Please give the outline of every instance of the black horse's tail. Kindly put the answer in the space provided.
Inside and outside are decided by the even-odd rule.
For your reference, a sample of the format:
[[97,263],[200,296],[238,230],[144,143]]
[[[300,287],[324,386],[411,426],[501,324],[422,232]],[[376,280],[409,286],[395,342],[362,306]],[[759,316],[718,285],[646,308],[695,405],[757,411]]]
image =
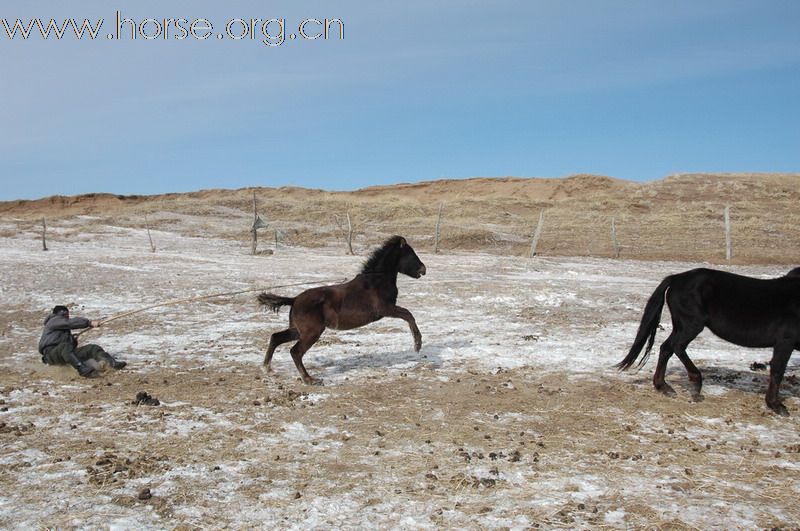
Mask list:
[[646,347],[644,355],[637,366],[642,367],[649,357],[654,343],[656,332],[659,326],[661,315],[665,301],[665,294],[671,283],[673,276],[666,276],[662,281],[651,296],[646,304],[639,328],[634,342],[627,356],[619,363],[615,367],[620,370],[625,370],[629,368],[633,365],[646,343]]
[[286,306],[284,305],[292,306],[294,302],[295,298],[284,297],[265,292],[257,295],[258,302],[263,306],[269,307],[273,311],[277,312],[281,306]]

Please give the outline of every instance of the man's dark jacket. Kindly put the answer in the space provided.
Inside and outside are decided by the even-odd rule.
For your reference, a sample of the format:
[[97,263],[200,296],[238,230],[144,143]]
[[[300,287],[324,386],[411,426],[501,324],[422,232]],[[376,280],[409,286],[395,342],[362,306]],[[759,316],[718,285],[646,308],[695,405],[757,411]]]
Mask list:
[[87,328],[91,326],[91,320],[79,317],[68,319],[61,315],[51,314],[45,318],[43,331],[38,348],[40,354],[44,354],[44,350],[48,347],[60,344],[65,342],[70,343],[73,341],[71,330]]

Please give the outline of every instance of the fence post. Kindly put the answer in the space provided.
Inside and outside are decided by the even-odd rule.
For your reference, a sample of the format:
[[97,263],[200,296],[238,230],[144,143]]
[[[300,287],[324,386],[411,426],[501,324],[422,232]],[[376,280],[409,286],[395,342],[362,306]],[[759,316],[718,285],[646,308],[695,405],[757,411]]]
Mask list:
[[252,235],[252,246],[251,253],[256,256],[257,250],[257,229],[262,228],[268,227],[267,223],[264,222],[259,216],[257,212],[256,196],[256,192],[257,191],[253,190],[253,201],[254,221],[251,229]]
[[348,227],[347,242],[347,251],[349,255],[354,255],[352,247],[352,234],[353,232],[351,218],[349,210],[346,212],[347,218]]
[[46,219],[47,218],[43,217],[42,222],[43,227],[42,228],[42,239],[43,251],[47,251],[48,249],[46,243],[46,227],[47,229],[46,223]]
[[725,235],[726,247],[726,261],[730,261],[732,257],[732,242],[731,235],[730,212],[730,206],[726,204],[724,212]]
[[152,239],[146,212],[144,216],[145,222],[147,235],[149,240],[151,251],[153,253],[155,253],[156,249],[154,243]]
[[529,258],[535,257],[536,253],[536,249],[541,233],[543,225],[544,213],[544,209],[540,213],[537,225],[532,238],[531,246],[529,254]]
[[443,208],[443,202],[440,202],[435,230],[434,254],[438,254],[439,250],[440,234],[440,230],[441,220]]
[[618,242],[615,222],[615,218],[612,216],[611,226],[611,230],[613,250],[613,255],[614,259],[619,258],[620,254],[619,244]]
[[253,192],[253,205],[254,219],[253,226],[251,230],[252,234],[251,250],[251,254],[254,255],[256,254],[257,246],[257,230],[256,225],[258,218],[257,212],[256,197],[255,189]]

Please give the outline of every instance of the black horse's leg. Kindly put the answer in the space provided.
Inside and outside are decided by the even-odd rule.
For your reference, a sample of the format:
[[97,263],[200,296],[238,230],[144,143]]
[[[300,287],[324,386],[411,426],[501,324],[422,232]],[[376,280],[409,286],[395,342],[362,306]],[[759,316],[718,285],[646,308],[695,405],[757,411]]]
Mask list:
[[675,304],[671,304],[673,331],[661,346],[656,370],[653,378],[653,382],[656,389],[669,396],[675,395],[674,389],[665,382],[665,376],[667,363],[673,353],[677,355],[687,370],[690,381],[693,385],[692,396],[694,400],[700,400],[700,391],[702,387],[702,376],[700,372],[687,355],[686,348],[702,331],[704,327],[704,321],[699,312],[681,311]]
[[674,352],[673,342],[676,334],[674,330],[666,340],[661,344],[659,354],[657,365],[653,377],[653,384],[656,390],[668,396],[672,396],[676,394],[673,388],[665,382],[666,365]]
[[673,347],[676,354],[683,364],[687,371],[689,379],[692,385],[692,400],[697,401],[702,400],[701,392],[702,386],[702,374],[689,357],[686,351],[686,346],[702,332],[703,326],[697,325],[690,329],[688,328],[683,329],[680,334],[673,339]]
[[766,393],[766,404],[772,410],[782,416],[788,416],[788,411],[779,398],[779,388],[784,375],[785,370],[794,347],[792,342],[787,344],[779,344],[775,346],[770,364],[770,373],[768,387]]
[[319,338],[324,330],[324,325],[320,328],[309,331],[305,330],[304,335],[300,335],[300,339],[290,350],[293,360],[301,376],[304,383],[310,385],[322,385],[322,380],[311,377],[304,366],[302,359],[304,355]]
[[300,336],[295,328],[290,328],[279,332],[272,334],[270,340],[263,364],[264,369],[268,372],[271,372],[271,361],[274,352],[277,347],[282,344],[293,340],[297,340]]
[[692,400],[697,402],[702,400],[701,392],[703,379],[702,374],[686,353],[686,343],[679,343],[675,345],[675,353],[681,361],[686,369],[690,383],[692,384]]
[[421,350],[422,341],[421,334],[416,324],[415,319],[409,310],[399,306],[394,306],[389,308],[384,312],[384,316],[389,317],[400,318],[407,322],[409,326],[414,339],[414,348],[417,353]]
[[675,352],[684,365],[688,373],[688,377],[692,385],[692,400],[697,402],[702,400],[701,389],[702,391],[702,375],[698,368],[694,364],[687,354],[684,346],[681,345],[680,347],[676,347]]

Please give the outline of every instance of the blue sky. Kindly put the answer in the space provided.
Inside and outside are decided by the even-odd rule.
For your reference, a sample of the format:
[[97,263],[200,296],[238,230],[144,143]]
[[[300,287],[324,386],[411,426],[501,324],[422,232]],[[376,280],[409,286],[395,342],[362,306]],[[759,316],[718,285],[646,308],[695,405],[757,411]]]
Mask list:
[[[15,19],[104,19],[100,39],[10,38],[0,25],[0,200],[96,192],[148,194],[215,188],[292,185],[337,190],[403,182],[481,176],[557,177],[580,173],[602,174],[630,180],[654,180],[678,172],[800,172],[800,1],[471,1],[290,1],[174,2],[2,2],[0,17],[12,24]],[[286,34],[295,33],[301,19],[341,18],[345,39],[288,40],[271,48],[256,40],[214,39],[233,18],[286,18]],[[103,39],[114,29],[116,9],[130,19],[206,18],[214,24],[213,37],[206,40]]]

